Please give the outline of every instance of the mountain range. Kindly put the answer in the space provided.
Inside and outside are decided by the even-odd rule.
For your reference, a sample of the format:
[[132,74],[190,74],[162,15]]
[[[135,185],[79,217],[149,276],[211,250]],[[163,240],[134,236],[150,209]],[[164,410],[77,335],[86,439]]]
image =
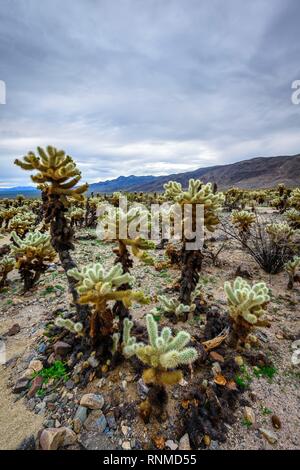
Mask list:
[[[230,164],[207,167],[198,169],[193,171],[163,176],[121,176],[115,179],[90,184],[89,193],[111,193],[115,191],[140,192],[145,192],[162,191],[165,183],[171,180],[179,181],[185,188],[190,178],[201,179],[204,183],[209,182],[213,182],[217,183],[219,189],[223,190],[233,186],[246,189],[263,188],[270,188],[275,186],[279,183],[283,183],[289,187],[300,186],[300,154],[289,156],[259,157]],[[36,197],[40,193],[33,187],[16,187],[12,188],[0,188],[0,197],[14,197],[18,194],[22,194],[27,197]]]

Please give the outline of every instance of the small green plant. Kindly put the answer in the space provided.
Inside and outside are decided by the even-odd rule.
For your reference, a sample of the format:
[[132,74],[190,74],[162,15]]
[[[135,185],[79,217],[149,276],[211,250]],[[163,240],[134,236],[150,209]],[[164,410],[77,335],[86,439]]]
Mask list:
[[269,379],[272,380],[275,374],[276,375],[277,374],[277,370],[275,367],[271,366],[256,366],[253,368],[253,372],[256,377],[264,377]]
[[261,411],[263,415],[268,415],[272,414],[272,410],[266,407],[262,407]]
[[68,379],[68,373],[65,364],[61,361],[55,361],[49,368],[45,368],[35,374],[34,374],[33,378],[37,376],[41,376],[43,379],[43,383],[46,383],[51,379],[57,380],[62,379],[65,381]]
[[245,418],[242,420],[242,425],[248,428],[248,429],[251,428],[252,424],[252,423],[249,419]]
[[236,376],[235,379],[236,383],[243,389],[249,388],[248,387],[252,381],[252,378],[247,369],[245,365],[241,365],[243,366],[240,366],[240,371],[241,373]]

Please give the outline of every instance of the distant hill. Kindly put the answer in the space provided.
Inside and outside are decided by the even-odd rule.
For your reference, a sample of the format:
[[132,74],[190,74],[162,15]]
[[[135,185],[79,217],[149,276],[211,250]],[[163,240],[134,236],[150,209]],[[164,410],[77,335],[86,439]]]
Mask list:
[[90,185],[90,191],[103,193],[117,191],[119,190],[132,192],[137,191],[150,192],[163,190],[163,185],[170,180],[176,180],[186,187],[190,178],[200,179],[204,182],[215,182],[221,190],[234,186],[247,189],[275,187],[278,183],[283,183],[287,186],[291,187],[300,186],[300,154],[292,156],[260,157],[251,159],[231,164],[200,168],[194,171],[163,176],[142,176],[138,177],[134,176],[122,177],[112,180],[96,183]]
[[[204,182],[213,182],[217,183],[219,189],[225,189],[234,186],[247,189],[275,187],[278,183],[283,183],[289,187],[300,186],[300,154],[292,156],[261,157],[245,160],[232,164],[213,166],[199,169],[189,172],[167,175],[169,176],[136,176],[132,175],[127,177],[121,176],[115,179],[91,184],[89,188],[89,193],[111,193],[116,191],[139,192],[144,192],[163,191],[163,184],[171,180],[176,180],[186,187],[190,178],[200,179]],[[0,199],[5,197],[12,198],[19,194],[22,194],[27,197],[39,197],[39,192],[33,187],[16,187],[14,188],[0,188]]]

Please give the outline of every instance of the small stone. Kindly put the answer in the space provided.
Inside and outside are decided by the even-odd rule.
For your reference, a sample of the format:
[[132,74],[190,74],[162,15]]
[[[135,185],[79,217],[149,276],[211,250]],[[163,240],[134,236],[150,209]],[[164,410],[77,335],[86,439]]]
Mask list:
[[76,411],[74,419],[79,419],[81,422],[83,424],[87,418],[87,408],[83,406],[79,406]]
[[43,450],[56,450],[63,444],[66,433],[66,428],[48,428],[43,430],[40,436],[40,445]]
[[45,353],[47,347],[45,343],[41,343],[38,347],[37,349],[38,353],[43,354]]
[[89,415],[84,424],[84,428],[88,431],[97,432],[103,432],[107,425],[107,422],[105,417],[101,410],[93,410]]
[[19,324],[17,323],[15,324],[9,329],[5,335],[6,336],[13,336],[19,333],[21,329]]
[[224,357],[220,354],[215,351],[211,351],[210,354],[210,358],[215,361],[223,363],[224,361]]
[[32,380],[30,388],[27,394],[27,397],[30,398],[34,397],[36,393],[41,387],[43,383],[43,379],[41,376],[37,376]]
[[220,375],[221,373],[221,368],[219,363],[218,362],[214,362],[212,366],[212,371],[214,376]]
[[127,386],[127,381],[126,380],[122,380],[121,385],[122,389],[125,390],[126,390]]
[[219,445],[218,441],[211,440],[209,448],[211,450],[217,450],[219,449]]
[[115,430],[117,427],[117,425],[114,414],[113,412],[110,412],[106,414],[106,418],[109,428]]
[[191,450],[189,436],[186,432],[181,438],[179,442],[179,446],[178,450]]
[[272,415],[271,420],[274,428],[276,429],[280,429],[281,427],[281,422],[278,416],[276,415]]
[[148,387],[144,382],[142,378],[138,380],[137,385],[137,390],[139,395],[142,396],[147,396],[149,392],[149,388]]
[[104,404],[104,399],[102,395],[100,394],[94,394],[91,393],[83,395],[80,401],[80,405],[93,410],[97,410],[102,408]]
[[25,378],[20,378],[16,383],[12,391],[14,392],[12,393],[20,393],[24,391],[28,388],[29,382],[29,380]]
[[278,438],[275,433],[267,429],[263,428],[259,428],[259,430],[261,433],[266,439],[270,444],[274,444],[277,443],[278,439]]
[[73,380],[69,379],[65,384],[65,388],[69,389],[67,390],[72,390],[74,388],[75,384]]
[[74,418],[73,423],[73,428],[75,433],[79,434],[81,430],[82,426],[82,423],[80,419],[78,418]]
[[253,423],[254,425],[256,420],[255,415],[253,409],[251,407],[245,406],[244,411],[244,417],[247,421],[253,425]]
[[53,347],[55,356],[59,356],[58,355],[62,357],[66,356],[71,349],[71,347],[68,343],[61,341],[57,341],[54,345]]
[[65,427],[65,434],[62,446],[67,446],[75,444],[77,441],[77,437],[76,433],[69,428]]
[[128,426],[124,425],[122,425],[121,428],[121,430],[124,436],[126,437],[128,435],[130,428]]
[[122,444],[122,449],[125,450],[131,450],[131,445],[130,441],[124,441]]
[[94,356],[90,356],[88,359],[88,362],[92,368],[97,368],[99,366],[99,362]]
[[32,369],[28,369],[30,368],[26,369],[22,376],[22,378],[30,380],[30,378],[31,380],[34,374],[34,370]]
[[29,364],[28,368],[34,371],[34,372],[38,372],[42,370],[43,369],[43,365],[41,361],[39,360],[32,360]]
[[172,450],[176,450],[178,448],[178,444],[176,443],[172,440],[167,440],[165,444],[165,446]]

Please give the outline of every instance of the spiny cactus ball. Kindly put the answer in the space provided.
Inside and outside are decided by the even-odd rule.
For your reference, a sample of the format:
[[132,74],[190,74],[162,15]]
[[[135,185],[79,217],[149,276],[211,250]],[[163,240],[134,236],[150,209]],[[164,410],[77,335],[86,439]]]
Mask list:
[[258,325],[266,311],[266,304],[270,301],[269,290],[264,282],[260,282],[251,286],[243,279],[237,276],[232,286],[230,282],[225,282],[224,286],[224,290],[227,296],[227,300],[229,305],[230,316],[233,321],[236,322],[241,318],[251,325]]

